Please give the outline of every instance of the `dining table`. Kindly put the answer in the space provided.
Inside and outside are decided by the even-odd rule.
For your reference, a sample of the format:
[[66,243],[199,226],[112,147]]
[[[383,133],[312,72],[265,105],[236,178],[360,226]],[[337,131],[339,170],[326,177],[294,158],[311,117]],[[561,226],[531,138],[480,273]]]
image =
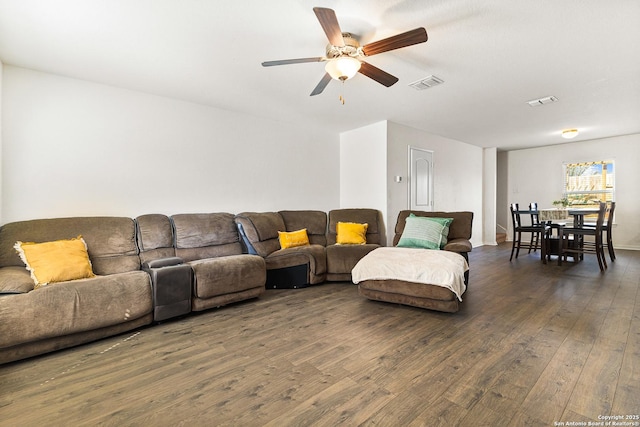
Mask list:
[[592,208],[560,208],[538,209],[539,222],[547,222],[562,223],[573,218],[573,225],[576,227],[582,227],[584,224],[584,217],[588,215],[598,214],[599,208],[596,207]]
[[539,209],[538,213],[539,217],[539,221],[543,222],[552,221],[560,221],[568,219],[569,217],[568,209],[560,208],[551,208],[547,209]]
[[[583,228],[585,216],[599,213],[599,208],[593,208],[561,208],[539,209],[538,214],[539,221],[546,224],[549,227],[548,232],[544,233],[541,255],[543,263],[546,263],[550,255],[558,255],[558,265],[562,264],[561,247],[563,243],[563,230],[567,222],[572,222],[574,228]],[[556,236],[552,235],[551,230],[556,230]],[[581,245],[582,241],[574,242]]]

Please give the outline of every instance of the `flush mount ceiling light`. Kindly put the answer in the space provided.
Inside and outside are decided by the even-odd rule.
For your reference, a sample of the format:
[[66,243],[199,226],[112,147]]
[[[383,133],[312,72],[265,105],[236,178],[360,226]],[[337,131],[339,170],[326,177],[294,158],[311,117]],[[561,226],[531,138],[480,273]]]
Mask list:
[[578,134],[578,130],[576,129],[567,129],[562,131],[562,137],[566,139],[571,139],[577,136]]
[[356,75],[361,66],[361,62],[356,58],[348,56],[342,56],[328,61],[325,67],[325,71],[334,79],[342,81],[348,80]]

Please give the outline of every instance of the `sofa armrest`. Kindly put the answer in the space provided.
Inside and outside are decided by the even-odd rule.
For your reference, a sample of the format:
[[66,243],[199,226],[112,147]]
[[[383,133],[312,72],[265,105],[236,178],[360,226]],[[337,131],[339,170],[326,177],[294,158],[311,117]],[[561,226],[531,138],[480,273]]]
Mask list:
[[147,270],[155,268],[159,268],[183,264],[182,258],[178,257],[166,257],[168,258],[163,258],[146,261],[142,264],[142,269]]
[[28,271],[25,267],[14,266],[0,267],[0,295],[7,294],[18,294],[27,293],[33,290],[35,284]]
[[191,301],[193,277],[193,272],[190,264],[184,264],[182,258],[178,257],[168,257],[147,261],[142,264],[142,269],[150,275],[152,286],[153,303],[154,309],[153,315],[156,322],[186,314],[191,311]]
[[472,251],[472,247],[471,243],[468,239],[460,238],[455,238],[457,239],[452,239],[447,242],[443,249],[449,251],[461,253],[470,252]]

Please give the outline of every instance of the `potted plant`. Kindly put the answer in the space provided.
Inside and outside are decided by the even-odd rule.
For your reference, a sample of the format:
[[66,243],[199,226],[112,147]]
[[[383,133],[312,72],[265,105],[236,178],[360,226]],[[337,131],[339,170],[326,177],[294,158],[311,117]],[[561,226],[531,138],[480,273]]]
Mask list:
[[566,208],[569,204],[568,198],[566,196],[559,200],[554,200],[552,203],[555,207],[559,209],[562,208]]

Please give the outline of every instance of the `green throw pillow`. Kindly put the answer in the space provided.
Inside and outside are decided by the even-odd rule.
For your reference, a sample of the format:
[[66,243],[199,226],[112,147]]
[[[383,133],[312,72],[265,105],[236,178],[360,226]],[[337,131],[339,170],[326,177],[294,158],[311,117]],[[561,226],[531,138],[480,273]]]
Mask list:
[[442,249],[446,244],[449,231],[449,226],[454,218],[424,217],[416,216],[413,214],[406,218],[404,230],[397,245],[399,247],[421,248],[430,249]]

